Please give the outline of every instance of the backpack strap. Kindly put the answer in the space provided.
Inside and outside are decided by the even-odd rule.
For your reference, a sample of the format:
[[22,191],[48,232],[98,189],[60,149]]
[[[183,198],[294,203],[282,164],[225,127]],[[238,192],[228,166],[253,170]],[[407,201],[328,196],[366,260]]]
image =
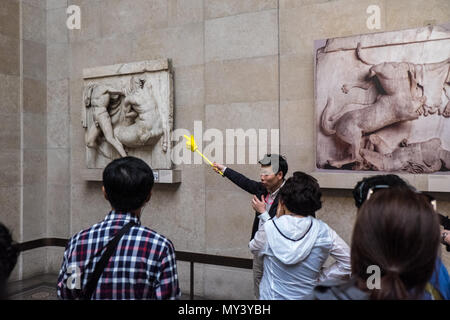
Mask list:
[[120,240],[124,234],[128,232],[135,223],[135,222],[131,221],[125,225],[116,235],[106,246],[106,249],[98,263],[96,265],[94,271],[92,275],[89,279],[86,285],[82,291],[81,300],[90,300],[95,289],[96,289],[99,279],[108,263],[108,262],[115,250]]

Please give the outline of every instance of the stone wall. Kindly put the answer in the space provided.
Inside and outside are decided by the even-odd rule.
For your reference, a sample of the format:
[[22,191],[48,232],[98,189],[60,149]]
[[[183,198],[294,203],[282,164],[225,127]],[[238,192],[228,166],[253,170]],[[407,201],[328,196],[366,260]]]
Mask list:
[[[46,64],[46,11],[45,2],[9,0],[2,2],[0,35],[1,39],[0,68],[1,84],[0,88],[2,99],[1,109],[4,116],[1,120],[1,143],[2,151],[0,163],[1,169],[1,203],[5,209],[2,213],[2,220],[12,230],[14,239],[21,242],[37,239],[46,235],[47,197],[47,180],[46,83],[47,79]],[[20,257],[11,279],[18,279],[42,272],[46,261],[45,257],[46,249],[39,249],[24,253]]]
[[[41,1],[23,0],[19,3],[21,7],[22,63],[22,150],[23,154],[22,163],[22,206],[22,241],[28,241],[46,237],[47,233],[47,107],[47,56],[46,3]],[[22,277],[26,278],[41,273],[45,270],[47,248],[41,248],[25,252],[21,255],[22,261]]]
[[[450,3],[444,0],[422,1],[412,0],[342,0],[338,1],[312,0],[279,0],[280,76],[280,124],[281,152],[287,156],[291,169],[309,172],[315,169],[315,159],[311,154],[315,153],[314,115],[314,40],[405,29],[421,27],[429,23],[436,24],[449,23]],[[351,192],[347,190],[325,189],[322,209],[318,213],[318,217],[326,222],[350,244],[356,213]],[[381,10],[381,29],[370,31],[366,25],[366,10],[369,5],[378,5]],[[433,193],[438,200],[438,210],[448,215],[450,211],[450,204],[448,193]],[[447,267],[450,268],[450,254],[443,249],[443,259]],[[415,181],[414,175],[404,175],[408,180]]]
[[[70,68],[69,31],[66,26],[68,0],[47,0],[47,6],[47,134],[47,155],[48,159],[47,168],[48,172],[47,189],[48,194],[47,201],[47,237],[66,238],[70,237],[70,189],[70,123],[69,100],[69,76]],[[64,248],[48,247],[47,252],[46,272],[58,273],[62,260]]]
[[[185,128],[193,133],[194,121],[202,121],[203,131],[213,127],[221,130],[238,128],[279,129],[281,152],[288,157],[289,173],[299,170],[309,172],[314,169],[315,138],[314,127],[314,40],[369,33],[420,27],[430,22],[437,24],[449,22],[450,4],[447,0],[334,0],[225,0],[52,0],[42,1],[22,0],[23,58],[23,113],[20,101],[20,62],[12,58],[20,51],[20,27],[14,19],[0,19],[0,51],[0,77],[8,79],[1,88],[11,103],[0,106],[6,117],[0,120],[0,142],[5,150],[0,157],[0,173],[1,203],[7,203],[7,223],[24,240],[46,237],[68,237],[104,218],[110,207],[101,194],[101,183],[84,181],[80,174],[85,165],[84,131],[81,126],[83,68],[162,58],[171,58],[174,75],[174,128]],[[169,237],[178,250],[251,258],[247,247],[254,213],[250,205],[251,197],[214,172],[205,164],[185,165],[176,167],[182,171],[182,183],[178,185],[155,185],[151,202],[142,217],[143,224]],[[195,294],[213,298],[253,298],[252,271],[196,264]],[[349,243],[356,213],[349,190],[324,189],[323,209],[317,215],[330,225]],[[62,257],[61,247],[30,251],[24,258],[24,266],[35,264],[38,272],[58,272]],[[67,4],[80,5],[83,24],[80,30],[66,30]],[[379,5],[381,9],[381,29],[372,31],[366,25],[368,5]],[[179,262],[180,283],[184,292],[189,291],[189,263]],[[258,179],[259,165],[229,165],[252,178]],[[436,194],[439,209],[450,214],[449,194]],[[26,103],[27,99],[36,98],[26,94],[26,90],[43,92],[43,101]],[[11,12],[8,17],[20,16],[18,1],[12,0]],[[23,185],[23,237],[21,233],[21,189]],[[446,264],[450,267],[449,254],[443,253]],[[42,18],[27,21],[27,14]],[[7,47],[10,53],[4,55],[3,46]]]
[[[15,239],[21,240],[22,236],[21,221],[21,195],[22,191],[21,174],[21,159],[22,155],[21,148],[21,77],[20,54],[21,43],[20,14],[20,8],[19,1],[9,1],[2,4],[0,12],[0,97],[1,95],[0,111],[3,116],[0,119],[0,147],[2,151],[0,154],[0,202],[3,208],[1,216],[1,222],[11,229]],[[11,277],[16,279],[19,275],[19,266]]]
[[[175,85],[175,128],[185,128],[193,132],[194,120],[202,121],[203,129],[249,128],[280,129],[281,152],[288,157],[291,173],[296,170],[311,171],[314,167],[314,89],[314,40],[372,32],[366,28],[366,8],[372,4],[380,5],[382,14],[382,31],[423,26],[426,21],[443,22],[448,18],[448,3],[444,1],[430,3],[429,8],[440,7],[444,10],[421,10],[424,14],[416,17],[410,13],[425,5],[418,1],[407,5],[401,1],[273,1],[136,1],[132,7],[124,0],[104,1],[99,0],[87,5],[86,1],[78,1],[84,15],[82,30],[70,32],[71,60],[70,84],[71,94],[71,109],[72,169],[71,233],[76,232],[102,218],[109,207],[100,194],[100,183],[86,182],[78,178],[77,174],[84,164],[82,131],[78,122],[81,102],[81,72],[82,68],[165,57],[172,59]],[[178,186],[156,186],[152,200],[145,212],[142,222],[172,239],[179,250],[243,257],[250,257],[247,247],[253,215],[250,205],[250,197],[226,180],[216,175],[205,165],[181,165],[182,183]],[[201,265],[196,267],[196,294],[217,298],[252,298],[252,272],[225,268]],[[349,242],[355,217],[355,210],[349,192],[325,190],[324,206],[318,215],[331,225]],[[234,165],[232,167],[257,180],[258,165]],[[188,263],[180,263],[180,276],[182,288],[188,291]]]

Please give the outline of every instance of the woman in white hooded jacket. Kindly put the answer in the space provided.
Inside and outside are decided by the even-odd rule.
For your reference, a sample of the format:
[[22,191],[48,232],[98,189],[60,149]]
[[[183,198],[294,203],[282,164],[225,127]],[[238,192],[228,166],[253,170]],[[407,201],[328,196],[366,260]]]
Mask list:
[[[261,225],[253,240],[248,244],[253,254],[260,254],[264,256],[264,271],[260,286],[260,300],[302,299],[309,295],[317,284],[323,281],[333,279],[340,280],[347,279],[351,276],[350,255],[350,248],[327,224],[315,218],[315,212],[321,208],[321,191],[316,179],[302,172],[296,172],[286,182],[280,190],[280,198],[276,217],[267,221]],[[336,261],[327,268],[322,267],[330,254]]]

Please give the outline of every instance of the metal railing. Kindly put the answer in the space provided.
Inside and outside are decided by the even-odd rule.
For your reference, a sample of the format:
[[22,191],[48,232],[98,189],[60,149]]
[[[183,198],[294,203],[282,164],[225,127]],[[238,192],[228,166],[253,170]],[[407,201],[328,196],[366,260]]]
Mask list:
[[[194,263],[213,265],[246,269],[252,269],[253,260],[251,259],[215,255],[182,251],[175,251],[176,259],[178,261],[190,262],[190,300],[194,300]],[[43,247],[52,246],[61,247],[65,247],[69,239],[53,238],[44,238],[25,242],[16,245],[19,251],[21,252]]]

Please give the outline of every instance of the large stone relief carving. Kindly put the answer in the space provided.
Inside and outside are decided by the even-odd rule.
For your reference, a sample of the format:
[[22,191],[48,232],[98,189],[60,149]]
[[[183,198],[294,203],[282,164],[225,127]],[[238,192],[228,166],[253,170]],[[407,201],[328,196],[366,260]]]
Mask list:
[[172,168],[170,135],[173,128],[173,105],[172,78],[167,59],[93,68],[84,70],[84,84],[82,122],[85,132],[85,138],[88,168],[104,168],[112,159],[129,155],[140,157],[156,169],[168,169]]
[[399,171],[414,173],[429,173],[442,170],[449,170],[450,130],[450,26],[430,27],[432,26],[418,29],[366,35],[328,40],[316,43],[316,98],[317,152],[316,157],[317,167],[323,169],[337,169]]

